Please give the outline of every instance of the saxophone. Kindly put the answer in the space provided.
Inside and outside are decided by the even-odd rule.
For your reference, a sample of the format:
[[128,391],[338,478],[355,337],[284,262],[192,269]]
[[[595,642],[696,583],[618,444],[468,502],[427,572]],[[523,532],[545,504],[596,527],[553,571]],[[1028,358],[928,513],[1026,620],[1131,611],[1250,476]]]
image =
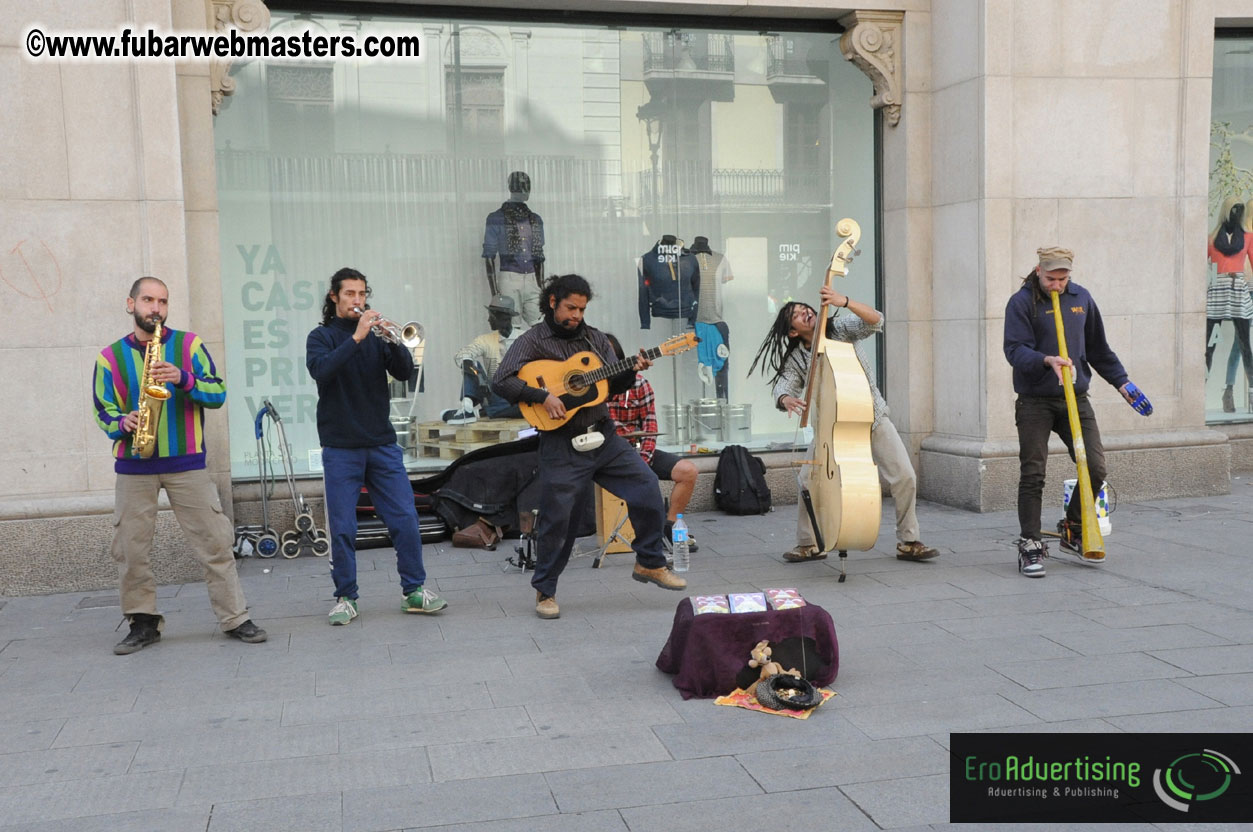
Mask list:
[[159,319],[154,319],[154,327],[153,336],[146,347],[142,373],[138,406],[139,422],[135,431],[132,445],[134,454],[142,458],[150,458],[156,450],[156,435],[164,403],[172,394],[164,385],[156,383],[152,377],[154,364],[162,360],[162,325]]

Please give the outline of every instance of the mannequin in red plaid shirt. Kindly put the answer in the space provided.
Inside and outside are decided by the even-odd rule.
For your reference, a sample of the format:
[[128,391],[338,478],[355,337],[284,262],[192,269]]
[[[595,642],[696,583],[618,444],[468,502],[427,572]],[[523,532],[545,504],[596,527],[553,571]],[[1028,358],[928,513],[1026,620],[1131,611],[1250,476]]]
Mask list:
[[[672,528],[678,514],[683,513],[692,495],[699,474],[695,464],[674,454],[656,448],[656,437],[646,436],[628,439],[636,444],[643,459],[660,480],[668,480],[674,483],[670,497],[668,514],[665,522],[663,540],[668,547],[672,537]],[[607,400],[610,416],[615,422],[618,435],[624,435],[634,432],[656,433],[658,429],[655,407],[655,395],[650,383],[641,375],[637,375],[635,385],[623,393]],[[614,335],[605,332],[619,359],[624,358],[623,348]],[[697,551],[695,541],[689,531],[689,551]]]

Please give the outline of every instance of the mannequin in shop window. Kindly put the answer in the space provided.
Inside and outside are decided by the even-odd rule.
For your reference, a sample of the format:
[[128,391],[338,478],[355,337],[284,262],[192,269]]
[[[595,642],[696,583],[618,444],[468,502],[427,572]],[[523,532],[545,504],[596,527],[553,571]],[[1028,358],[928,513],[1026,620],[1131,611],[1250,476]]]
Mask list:
[[696,261],[699,275],[698,294],[699,302],[695,327],[697,337],[701,339],[698,352],[703,380],[707,373],[712,376],[717,398],[724,400],[728,399],[729,347],[729,329],[723,318],[722,299],[722,286],[734,277],[729,261],[724,254],[712,250],[706,237],[696,236],[690,252]]
[[[1217,276],[1211,279],[1207,292],[1206,313],[1206,357],[1207,373],[1210,368],[1216,343],[1216,327],[1224,321],[1230,320],[1235,330],[1236,339],[1245,368],[1246,379],[1249,383],[1248,408],[1253,413],[1253,350],[1250,346],[1250,322],[1253,318],[1253,299],[1244,273],[1253,245],[1253,234],[1246,229],[1245,205],[1236,198],[1230,197],[1224,201],[1218,224],[1208,240],[1208,257],[1216,266]],[[1223,407],[1226,412],[1234,412],[1233,382],[1235,374],[1229,374],[1223,396]]]
[[699,269],[695,258],[675,235],[666,234],[637,261],[638,279],[638,301],[641,329],[650,330],[651,318],[686,319],[688,325],[695,325],[700,285]]
[[515,171],[509,174],[507,183],[511,197],[486,218],[482,255],[492,296],[503,295],[513,298],[516,308],[528,327],[540,321],[539,297],[544,281],[544,231],[542,218],[526,205],[531,191],[531,179],[525,172]]
[[462,370],[462,399],[459,407],[443,411],[441,418],[448,424],[467,424],[475,422],[482,415],[488,418],[522,418],[519,407],[504,400],[490,389],[490,383],[504,354],[521,333],[513,327],[518,314],[512,297],[497,294],[487,307],[490,331],[479,336],[458,350],[453,359],[454,364]]

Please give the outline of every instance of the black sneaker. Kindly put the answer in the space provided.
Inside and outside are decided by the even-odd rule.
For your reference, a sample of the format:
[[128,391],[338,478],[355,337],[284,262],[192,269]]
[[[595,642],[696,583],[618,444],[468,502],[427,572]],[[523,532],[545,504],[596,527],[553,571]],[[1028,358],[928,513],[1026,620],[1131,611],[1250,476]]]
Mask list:
[[112,649],[116,655],[127,655],[138,651],[160,640],[161,636],[158,627],[159,617],[154,615],[138,613],[131,616],[129,634]]
[[1057,523],[1057,530],[1061,548],[1078,555],[1083,555],[1081,527],[1064,518]]
[[258,627],[249,619],[244,622],[235,628],[224,632],[229,637],[237,639],[246,643],[258,643],[265,642],[268,637],[266,631]]
[[1045,570],[1043,559],[1049,557],[1046,545],[1040,540],[1028,538],[1020,538],[1018,542],[1018,550],[1019,572],[1028,577],[1045,577]]

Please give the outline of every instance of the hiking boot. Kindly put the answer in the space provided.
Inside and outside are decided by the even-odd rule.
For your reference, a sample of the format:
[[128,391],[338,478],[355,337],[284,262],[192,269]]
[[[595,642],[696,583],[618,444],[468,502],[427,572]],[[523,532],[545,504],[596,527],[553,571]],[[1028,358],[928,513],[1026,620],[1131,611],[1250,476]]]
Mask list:
[[536,594],[536,615],[542,619],[558,619],[560,614],[558,605],[553,596],[545,595],[537,591]]
[[1083,556],[1081,526],[1063,518],[1057,525],[1060,547],[1072,553]]
[[161,637],[158,628],[159,616],[137,613],[130,616],[130,630],[128,635],[112,649],[116,655],[125,655],[133,653],[159,641]]
[[783,554],[783,558],[786,562],[793,563],[821,560],[827,558],[827,553],[818,550],[817,546],[813,545],[805,545],[799,544]]
[[1229,385],[1226,386],[1222,395],[1222,408],[1224,412],[1229,413],[1235,412],[1235,407],[1233,393],[1233,387]]
[[430,589],[420,587],[404,597],[402,608],[406,613],[437,613],[447,607],[447,602]]
[[249,619],[244,622],[235,628],[225,631],[225,635],[237,639],[246,643],[258,643],[265,642],[268,638],[266,631],[258,627]]
[[1045,568],[1042,560],[1048,556],[1045,544],[1040,540],[1028,538],[1021,538],[1018,542],[1018,549],[1019,571],[1024,575],[1032,578],[1045,576]]
[[685,589],[687,585],[686,580],[678,575],[669,567],[647,568],[636,562],[632,575],[634,580],[644,583],[652,583],[662,588],[676,591]]
[[358,615],[358,604],[356,600],[344,597],[340,597],[332,608],[328,616],[328,620],[331,625],[336,626],[344,625],[348,623]]
[[898,543],[896,550],[896,555],[898,559],[910,561],[925,561],[937,557],[939,553],[936,549],[928,547],[920,541]]

